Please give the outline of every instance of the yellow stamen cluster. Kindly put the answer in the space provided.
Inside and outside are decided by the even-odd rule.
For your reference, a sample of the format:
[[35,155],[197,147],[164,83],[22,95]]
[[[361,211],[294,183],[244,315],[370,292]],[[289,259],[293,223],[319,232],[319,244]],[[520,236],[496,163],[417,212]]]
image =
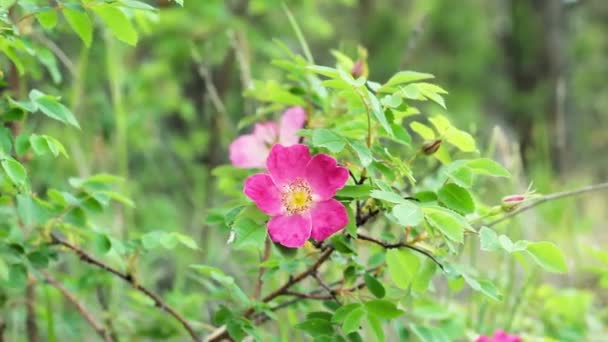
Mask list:
[[305,180],[298,179],[293,182],[285,186],[283,190],[283,194],[281,199],[284,207],[288,214],[300,214],[309,210],[312,204],[312,192],[309,185]]

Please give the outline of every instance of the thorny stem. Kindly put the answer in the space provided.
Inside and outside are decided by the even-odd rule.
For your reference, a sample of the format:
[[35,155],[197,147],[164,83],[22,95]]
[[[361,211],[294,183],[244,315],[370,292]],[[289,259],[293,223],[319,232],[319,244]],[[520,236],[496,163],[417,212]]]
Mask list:
[[142,293],[154,301],[155,305],[162,310],[166,312],[180,322],[182,325],[188,332],[194,341],[202,341],[200,339],[190,324],[177,312],[160,297],[147,288],[137,283],[131,274],[121,272],[115,269],[101,261],[93,257],[83,250],[60,237],[55,233],[51,233],[52,243],[65,247],[75,253],[81,260],[116,276],[129,284],[136,290]]
[[608,189],[608,182],[604,182],[606,183],[595,184],[572,190],[555,193],[543,196],[528,204],[524,205],[513,211],[508,213],[501,217],[484,225],[488,227],[493,226],[503,221],[513,217],[523,212],[531,209],[543,203],[567,197],[575,196],[580,194]]

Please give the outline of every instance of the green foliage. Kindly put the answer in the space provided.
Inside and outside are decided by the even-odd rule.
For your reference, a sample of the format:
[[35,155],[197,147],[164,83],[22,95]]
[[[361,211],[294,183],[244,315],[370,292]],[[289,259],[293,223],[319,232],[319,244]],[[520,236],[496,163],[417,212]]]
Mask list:
[[[567,341],[594,340],[589,331],[606,321],[599,300],[586,290],[553,288],[542,284],[545,272],[580,272],[580,250],[571,261],[569,244],[577,244],[576,231],[568,232],[568,243],[529,240],[559,240],[561,226],[591,225],[567,210],[570,206],[553,206],[537,220],[497,225],[498,220],[518,212],[500,205],[499,198],[517,190],[511,186],[521,182],[521,169],[502,151],[513,149],[510,139],[491,132],[475,101],[485,93],[489,110],[498,102],[515,102],[513,106],[527,107],[544,87],[494,100],[494,94],[510,94],[502,83],[481,78],[496,71],[495,46],[482,46],[480,25],[491,6],[473,1],[455,5],[440,1],[402,3],[379,1],[364,9],[365,2],[308,0],[286,4],[280,12],[273,1],[227,2],[157,1],[158,9],[142,1],[0,1],[0,263],[0,325],[6,322],[8,339],[23,340],[31,287],[37,297],[34,315],[42,340],[82,339],[94,332],[67,302],[72,300],[44,276],[51,273],[105,327],[122,340],[160,339],[185,340],[191,326],[196,340],[211,331],[236,340],[283,340],[308,335],[316,341],[418,340],[425,341],[470,340],[499,328],[523,333],[525,340],[543,337]],[[256,122],[278,121],[287,106],[301,106],[307,113],[306,126],[297,133],[313,153],[328,153],[351,172],[348,182],[335,196],[346,207],[349,223],[326,241],[309,241],[299,250],[272,243],[267,228],[269,218],[243,195],[243,180],[257,171],[227,166],[229,145],[241,129],[245,135]],[[407,67],[434,72],[394,71],[403,53],[403,42],[417,40],[411,26],[415,15],[427,19],[418,56],[404,56]],[[599,251],[592,270],[594,286],[608,287],[608,258]],[[546,120],[529,130],[546,138],[555,136],[542,130],[554,123]],[[521,150],[541,160],[553,142],[535,151]],[[454,18],[472,25],[464,39]],[[326,42],[341,37],[340,50],[327,51]],[[369,51],[351,42],[360,38],[367,43]],[[456,40],[480,54],[454,46]],[[538,188],[549,190],[545,174]],[[543,220],[555,223],[546,231]],[[266,148],[277,141],[267,138]]]

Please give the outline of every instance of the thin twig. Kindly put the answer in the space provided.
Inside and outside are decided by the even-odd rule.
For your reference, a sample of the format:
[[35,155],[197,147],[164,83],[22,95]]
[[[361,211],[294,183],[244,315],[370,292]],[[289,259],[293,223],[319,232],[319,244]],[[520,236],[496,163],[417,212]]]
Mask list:
[[407,248],[415,251],[426,256],[439,266],[444,271],[444,267],[430,251],[424,249],[404,242],[392,243],[384,242],[375,238],[360,234],[358,234],[357,237],[358,239],[371,242],[381,246],[386,249],[401,248]]
[[329,293],[331,299],[332,297],[337,303],[341,305],[342,304],[340,300],[339,300],[334,292],[332,292],[331,288],[321,279],[317,272],[316,272],[311,275],[317,280],[317,281],[321,287]]
[[568,191],[560,192],[547,195],[541,197],[528,204],[524,205],[513,211],[508,213],[501,217],[484,225],[488,227],[493,226],[503,221],[511,218],[523,212],[531,209],[539,205],[550,201],[573,196],[589,192],[600,191],[608,188],[608,182],[592,185]]
[[68,301],[74,305],[77,310],[85,319],[103,340],[107,342],[111,342],[113,341],[109,334],[107,329],[99,322],[95,318],[91,312],[84,307],[84,306],[74,295],[49,273],[43,270],[41,272],[46,281],[59,290]]
[[91,256],[78,247],[63,239],[54,233],[51,233],[52,242],[65,247],[74,252],[81,260],[116,276],[131,285],[137,291],[141,292],[154,301],[155,305],[162,310],[163,310],[180,322],[182,325],[188,332],[194,341],[200,341],[200,339],[190,324],[177,312],[162,299],[157,295],[147,288],[137,283],[131,274],[121,272],[102,262]]
[[[266,267],[260,267],[257,282],[254,291],[253,297],[254,301],[256,299],[260,296],[263,284],[263,276],[266,270]],[[269,237],[267,237],[265,241],[265,246],[263,254],[261,258],[261,263],[265,262],[269,258],[271,250],[272,245],[271,241]]]
[[303,293],[289,290],[282,292],[282,295],[291,296],[293,296],[306,299],[325,300],[329,300],[333,298],[335,296],[329,295],[320,295],[309,293]]

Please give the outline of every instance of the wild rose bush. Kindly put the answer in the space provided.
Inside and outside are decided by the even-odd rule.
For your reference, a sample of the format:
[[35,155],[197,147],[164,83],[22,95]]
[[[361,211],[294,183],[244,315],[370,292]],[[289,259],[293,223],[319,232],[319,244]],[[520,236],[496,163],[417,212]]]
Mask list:
[[[260,81],[246,93],[264,104],[257,115],[243,119],[244,123],[253,124],[253,133],[237,137],[230,147],[232,166],[251,170],[236,179],[229,166],[221,166],[216,173],[226,194],[233,194],[229,207],[214,210],[208,221],[224,227],[228,246],[236,253],[261,257],[259,264],[250,266],[257,275],[242,282],[257,282],[255,295],[244,303],[236,296],[232,305],[222,305],[215,323],[223,325],[211,338],[217,340],[229,336],[238,340],[248,335],[263,339],[258,326],[276,318],[279,310],[295,310],[299,313],[296,327],[317,340],[386,340],[388,325],[398,329],[402,337],[415,335],[422,340],[488,340],[466,325],[464,318],[451,310],[444,311],[440,318],[431,318],[424,310],[437,310],[442,297],[470,288],[492,301],[502,300],[501,290],[489,279],[480,278],[475,270],[459,259],[465,244],[477,243],[483,251],[505,251],[516,256],[525,256],[550,271],[560,272],[565,270],[564,258],[556,247],[548,242],[513,241],[488,227],[535,197],[531,194],[509,195],[496,203],[484,204],[475,192],[475,184],[505,182],[510,176],[510,172],[493,160],[482,156],[472,136],[452,125],[446,115],[445,90],[432,82],[432,74],[402,70],[381,84],[368,79],[360,71],[368,69],[365,60],[354,61],[337,51],[337,67],[320,66],[288,51],[288,58],[273,63],[285,71],[290,82],[280,85],[273,81]],[[200,270],[217,280],[220,274],[233,286],[233,279],[218,269],[200,266]],[[279,107],[279,125],[267,114],[276,112]]]
[[[75,298],[51,275],[51,265],[66,265],[65,253],[71,253],[94,270],[95,277],[80,277],[95,284],[100,274],[110,274],[132,289],[128,296],[148,310],[154,305],[176,324],[165,335],[202,340],[204,326],[207,340],[243,340],[248,336],[262,342],[277,334],[272,322],[286,319],[295,326],[287,334],[306,333],[317,341],[408,340],[414,337],[424,341],[519,341],[530,334],[509,330],[509,334],[478,324],[477,319],[495,314],[502,297],[501,288],[482,276],[481,267],[462,257],[465,248],[506,253],[528,268],[535,264],[551,272],[565,272],[565,260],[556,246],[548,242],[515,241],[491,228],[539,196],[528,194],[484,196],[478,193],[479,183],[495,187],[510,177],[509,171],[481,152],[473,136],[451,124],[444,96],[448,92],[434,83],[432,74],[401,70],[387,80],[371,80],[365,58],[354,60],[335,50],[336,65],[332,67],[315,65],[311,56],[301,57],[280,44],[287,56],[272,63],[283,72],[285,81],[259,80],[245,94],[259,102],[258,110],[240,123],[244,134],[234,139],[224,158],[232,162],[215,170],[225,206],[209,210],[206,223],[222,234],[228,258],[239,265],[239,273],[225,271],[213,265],[191,264],[188,270],[209,295],[201,299],[198,288],[184,300],[166,300],[154,292],[136,271],[138,260],[163,249],[200,249],[193,238],[177,232],[157,231],[123,237],[104,230],[96,216],[114,204],[135,205],[119,191],[121,178],[105,174],[70,179],[65,189],[50,188],[40,193],[32,190],[28,175],[29,159],[68,155],[60,140],[39,132],[19,131],[27,116],[40,115],[79,128],[77,117],[54,95],[33,88],[26,94],[8,93],[1,99],[0,160],[0,226],[3,230],[0,252],[0,281],[10,297],[17,297],[37,279],[56,287],[74,304]],[[96,2],[84,1],[69,7],[27,6],[46,29],[52,30],[57,20],[52,13],[61,12],[85,46],[91,46],[93,19],[98,17],[115,38],[134,46],[138,37],[126,12],[143,20],[149,6],[136,1]],[[39,63],[28,59],[27,69],[18,56],[45,56],[44,47],[30,48],[9,16],[1,16],[3,50],[23,75]],[[77,307],[103,341],[114,340],[109,327],[104,327],[77,302]],[[202,323],[200,305],[211,311],[211,323]],[[467,311],[457,297],[462,295],[476,314]],[[146,332],[125,329],[135,336],[146,336]],[[93,245],[98,256],[84,248]],[[103,297],[105,287],[99,287],[98,296]]]

